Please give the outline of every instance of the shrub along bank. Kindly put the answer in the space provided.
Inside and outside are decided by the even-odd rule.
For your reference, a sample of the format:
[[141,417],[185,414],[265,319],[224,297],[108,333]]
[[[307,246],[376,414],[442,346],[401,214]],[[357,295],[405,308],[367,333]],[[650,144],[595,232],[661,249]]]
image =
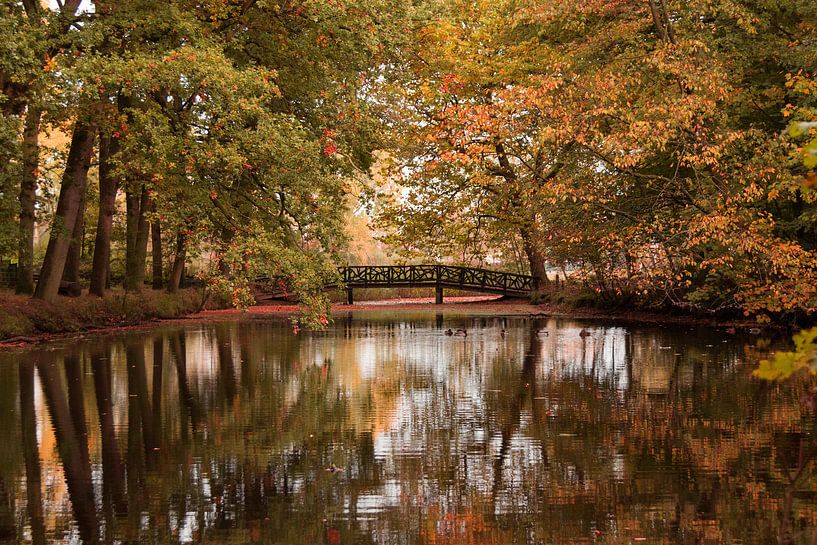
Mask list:
[[137,293],[118,291],[109,292],[105,297],[85,296],[75,298],[59,297],[52,303],[14,294],[8,291],[0,292],[0,341],[43,334],[69,333],[101,328],[135,325],[156,319],[175,318],[191,314],[206,308],[222,308],[228,305],[216,298],[206,296],[203,289],[191,288],[172,293],[156,290],[148,290]]

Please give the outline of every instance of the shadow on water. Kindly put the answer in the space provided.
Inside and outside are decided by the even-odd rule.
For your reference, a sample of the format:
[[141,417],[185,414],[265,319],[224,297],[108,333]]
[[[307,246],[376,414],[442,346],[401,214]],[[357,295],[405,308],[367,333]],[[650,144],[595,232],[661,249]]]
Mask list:
[[179,543],[202,542],[444,544],[605,542],[738,543],[813,543],[817,538],[817,480],[814,474],[814,417],[801,406],[801,396],[812,386],[803,380],[772,386],[750,378],[751,368],[775,343],[702,329],[622,327],[612,324],[538,318],[451,316],[426,312],[400,318],[376,313],[341,317],[326,331],[294,335],[286,322],[257,321],[178,327],[1,355],[0,438],[9,447],[0,451],[0,541],[35,543]]

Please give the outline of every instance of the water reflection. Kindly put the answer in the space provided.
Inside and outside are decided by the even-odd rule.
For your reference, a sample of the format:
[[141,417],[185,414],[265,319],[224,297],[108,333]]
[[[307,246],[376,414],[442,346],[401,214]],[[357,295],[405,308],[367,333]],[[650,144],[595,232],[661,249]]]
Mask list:
[[[812,472],[814,418],[801,410],[800,399],[808,383],[773,386],[750,379],[750,371],[769,343],[701,329],[631,328],[548,319],[465,317],[420,314],[409,317],[366,315],[341,317],[329,331],[295,336],[285,322],[256,321],[173,328],[3,355],[0,367],[0,440],[0,541],[41,543],[200,542],[444,544],[477,543],[810,543],[817,539],[817,483]],[[467,330],[466,336],[446,336],[447,328]]]

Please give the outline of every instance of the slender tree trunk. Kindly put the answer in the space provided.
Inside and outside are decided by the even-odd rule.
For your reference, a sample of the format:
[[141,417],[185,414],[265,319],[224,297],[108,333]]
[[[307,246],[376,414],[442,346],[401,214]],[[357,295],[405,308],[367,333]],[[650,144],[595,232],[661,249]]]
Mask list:
[[82,191],[79,208],[70,243],[62,280],[66,282],[77,283],[80,281],[80,267],[84,244],[86,197],[87,191]]
[[135,289],[132,285],[132,278],[138,233],[139,213],[139,206],[140,200],[137,193],[131,188],[125,188],[126,210],[126,267],[124,281],[124,285],[125,289]]
[[[39,147],[38,138],[42,113],[41,109],[28,104],[23,135],[22,157],[23,169],[19,198],[20,209],[19,224],[17,292],[28,294],[35,293],[33,254],[34,250],[35,208],[39,160]],[[28,19],[33,25],[42,26],[42,6],[40,2],[26,0],[23,4]],[[62,271],[51,281],[56,283],[53,295],[47,294],[49,298],[56,295]],[[13,108],[15,104],[22,107],[23,101],[9,100],[5,104]],[[41,59],[44,63],[48,58],[44,54]],[[69,173],[67,168],[64,177]],[[70,11],[71,6],[66,11]]]
[[108,283],[110,268],[111,236],[114,216],[116,209],[116,197],[119,185],[118,179],[113,176],[111,158],[118,152],[119,144],[116,139],[112,139],[108,133],[100,137],[99,162],[99,210],[90,283],[90,293],[102,297],[105,293]]
[[168,284],[168,292],[176,292],[180,287],[184,271],[186,256],[186,237],[181,229],[177,235],[176,246],[176,252],[172,270],[171,273]]
[[34,362],[27,360],[20,363],[19,368],[20,383],[21,431],[26,472],[26,484],[27,506],[29,515],[33,545],[44,545],[46,541],[45,537],[44,514],[41,489],[42,485],[38,442],[37,437],[37,426],[35,406],[34,379]]
[[158,335],[153,341],[153,362],[152,385],[152,411],[154,427],[154,436],[159,447],[162,448],[162,399],[164,360],[164,337]]
[[20,210],[19,223],[18,268],[16,288],[17,293],[31,294],[34,290],[34,280],[33,276],[34,268],[33,258],[34,248],[35,208],[39,160],[39,147],[38,140],[41,117],[41,112],[38,108],[29,107],[26,117],[23,136],[22,155],[23,169],[19,197]]
[[666,34],[668,39],[670,43],[674,44],[676,43],[676,39],[672,23],[670,19],[665,0],[658,0],[665,25]]
[[232,339],[229,330],[223,327],[216,328],[216,341],[218,345],[219,366],[221,377],[221,385],[223,383],[226,400],[228,404],[232,404],[237,392],[233,355]]
[[234,237],[234,231],[224,226],[221,230],[221,240],[222,254],[218,266],[219,272],[227,278],[230,274],[230,268],[228,263],[224,260],[224,256],[227,252]]
[[666,30],[657,6],[654,0],[648,0],[648,5],[649,5],[654,24],[659,36],[662,41],[668,41],[668,38]]
[[95,140],[95,130],[90,124],[78,120],[74,128],[65,171],[63,177],[58,203],[40,276],[35,292],[35,297],[50,301],[56,298],[66,263],[70,242],[79,213],[82,196],[84,194]]
[[[153,278],[152,285],[153,289],[163,289],[163,266],[162,249],[161,226],[158,219],[151,223],[151,232],[152,238],[151,242],[152,266]],[[155,212],[155,204],[154,209]]]
[[150,201],[147,189],[143,186],[140,192],[126,191],[127,221],[127,244],[126,267],[124,286],[127,291],[140,291],[143,287],[145,276],[145,266],[147,254],[147,245],[149,233],[149,226],[146,216],[150,205]]

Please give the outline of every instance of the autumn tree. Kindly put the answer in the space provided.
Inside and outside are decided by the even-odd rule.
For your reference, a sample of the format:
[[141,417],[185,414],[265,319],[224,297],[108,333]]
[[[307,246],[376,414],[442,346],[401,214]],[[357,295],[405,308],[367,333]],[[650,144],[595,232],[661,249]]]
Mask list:
[[731,3],[615,2],[452,2],[442,18],[416,31],[417,48],[405,77],[409,83],[396,89],[394,124],[401,139],[398,176],[405,188],[382,218],[392,229],[391,240],[411,243],[411,234],[434,222],[475,234],[487,221],[524,240],[529,269],[534,275],[545,260],[572,265],[593,289],[649,305],[672,305],[694,310],[768,312],[810,311],[815,303],[811,197],[801,192],[800,172],[789,163],[784,112],[791,85],[783,76],[814,66],[807,37],[813,30],[814,8],[797,2],[742,7]]
[[[95,236],[90,292],[103,296],[109,284],[111,255],[125,253],[124,288],[137,291],[143,288],[148,244],[152,237],[155,286],[162,283],[161,231],[174,240],[175,254],[168,289],[178,289],[186,259],[201,255],[212,256],[211,285],[230,292],[236,302],[247,303],[247,281],[255,276],[285,276],[306,299],[326,307],[327,299],[319,294],[325,282],[333,280],[334,262],[345,243],[343,220],[350,180],[367,170],[379,137],[373,103],[366,96],[375,77],[405,37],[399,29],[414,7],[397,1],[333,2],[296,1],[273,5],[251,2],[158,2],[146,0],[124,3],[98,1],[81,13],[73,2],[61,7],[72,12],[57,48],[45,55],[33,54],[29,72],[50,82],[43,94],[44,127],[60,127],[71,135],[56,210],[36,297],[54,300],[62,282],[81,281],[81,242],[89,229]],[[88,172],[98,166],[99,214],[96,222],[84,225]],[[125,248],[111,238],[120,207],[116,204],[119,191],[125,192]],[[14,4],[4,21],[24,21],[25,6]],[[7,132],[11,140],[22,133],[23,118],[18,115]],[[62,15],[42,6],[42,25]]]

